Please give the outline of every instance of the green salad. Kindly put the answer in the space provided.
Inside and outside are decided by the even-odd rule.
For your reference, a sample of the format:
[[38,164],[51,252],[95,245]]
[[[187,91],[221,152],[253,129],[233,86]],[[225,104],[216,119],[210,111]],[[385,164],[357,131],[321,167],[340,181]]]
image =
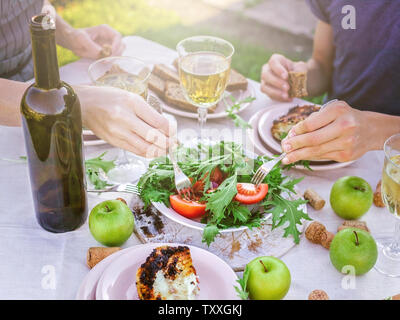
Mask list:
[[[303,179],[293,179],[283,174],[283,170],[287,170],[293,167],[276,165],[267,176],[261,185],[257,186],[251,184],[251,178],[260,166],[272,159],[265,156],[253,159],[248,157],[241,146],[232,142],[221,142],[212,146],[206,146],[200,145],[194,148],[180,147],[176,150],[176,157],[179,166],[186,175],[191,179],[192,185],[190,192],[179,195],[175,187],[173,166],[168,157],[162,157],[155,159],[150,163],[147,171],[141,178],[138,184],[141,198],[146,206],[150,206],[152,202],[161,202],[187,218],[200,218],[202,223],[206,224],[203,233],[203,241],[209,245],[214,241],[216,236],[224,229],[246,226],[250,228],[260,227],[265,213],[272,213],[272,228],[284,226],[284,237],[293,236],[294,242],[299,243],[299,234],[298,225],[302,225],[302,219],[312,220],[300,207],[307,201],[295,197],[296,193],[293,187]],[[308,166],[307,162],[302,164]]]

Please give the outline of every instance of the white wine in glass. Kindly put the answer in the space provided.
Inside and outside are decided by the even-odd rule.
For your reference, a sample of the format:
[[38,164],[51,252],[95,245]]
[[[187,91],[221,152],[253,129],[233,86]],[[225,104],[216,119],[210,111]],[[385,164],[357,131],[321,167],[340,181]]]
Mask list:
[[377,242],[379,249],[379,253],[377,262],[375,268],[383,274],[393,277],[400,277],[400,134],[393,136],[386,141],[384,148],[385,157],[382,178],[382,182],[381,189],[383,201],[390,212],[395,216],[394,221],[395,228],[394,237],[385,237],[377,238]]
[[179,56],[179,70],[180,82],[185,96],[187,100],[198,108],[199,132],[199,136],[197,143],[209,144],[208,140],[202,138],[203,129],[207,119],[208,108],[215,106],[222,98],[229,80],[230,73],[231,59],[234,52],[234,47],[227,41],[219,38],[207,36],[198,36],[185,39],[178,43],[177,48]]
[[101,77],[96,81],[96,85],[101,86],[107,86],[119,88],[142,96],[144,100],[147,100],[147,83],[143,82],[143,80],[138,76],[123,72],[115,73],[106,74]]
[[216,53],[207,52],[203,53],[195,53],[182,57],[180,64],[180,80],[182,85],[185,89],[184,92],[187,99],[197,105],[203,107],[212,107],[219,101],[226,88],[230,73],[230,64],[223,55]]

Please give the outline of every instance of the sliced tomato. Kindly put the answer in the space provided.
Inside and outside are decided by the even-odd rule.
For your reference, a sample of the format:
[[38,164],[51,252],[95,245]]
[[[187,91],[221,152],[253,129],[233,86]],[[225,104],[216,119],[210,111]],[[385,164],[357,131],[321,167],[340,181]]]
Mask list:
[[257,186],[253,184],[249,183],[238,183],[237,186],[237,190],[238,192],[236,196],[235,195],[235,200],[243,204],[254,204],[259,202],[265,198],[268,192],[268,184],[261,184]]
[[203,194],[204,190],[204,184],[203,180],[198,180],[200,181],[195,182],[192,187],[193,192],[196,194]]
[[171,195],[170,198],[170,202],[172,207],[175,211],[183,216],[184,216],[191,219],[196,218],[198,218],[204,215],[206,211],[206,204],[201,203],[196,201],[183,199],[181,196],[177,195]]

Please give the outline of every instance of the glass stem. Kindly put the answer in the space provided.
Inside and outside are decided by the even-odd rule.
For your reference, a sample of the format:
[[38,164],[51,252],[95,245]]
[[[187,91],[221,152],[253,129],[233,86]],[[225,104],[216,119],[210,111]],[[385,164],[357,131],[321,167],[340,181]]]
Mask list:
[[128,164],[130,162],[128,158],[127,151],[122,149],[120,149],[119,155],[116,163],[119,167],[120,166]]
[[398,254],[400,255],[400,219],[398,218],[396,218],[395,229],[393,241],[390,245],[390,249],[393,253]]
[[207,108],[199,107],[198,110],[199,129],[199,136],[200,140],[201,140],[204,128],[205,122],[206,124],[208,110]]

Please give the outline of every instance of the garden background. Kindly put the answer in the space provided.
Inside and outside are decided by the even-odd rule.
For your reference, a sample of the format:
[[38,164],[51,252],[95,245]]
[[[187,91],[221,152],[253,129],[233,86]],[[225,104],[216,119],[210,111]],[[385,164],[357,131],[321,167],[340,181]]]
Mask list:
[[[310,58],[312,50],[312,37],[314,32],[315,20],[303,0],[151,0],[53,0],[50,2],[55,6],[58,13],[75,28],[82,28],[105,23],[110,25],[124,35],[137,35],[157,42],[173,49],[180,40],[186,37],[196,35],[212,35],[224,38],[231,42],[235,48],[235,54],[232,62],[232,66],[247,77],[259,82],[262,65],[267,62],[272,53],[277,52],[284,54],[294,60]],[[59,62],[60,66],[74,61],[78,58],[70,51],[58,46]],[[321,97],[311,100],[317,103],[321,101]]]

